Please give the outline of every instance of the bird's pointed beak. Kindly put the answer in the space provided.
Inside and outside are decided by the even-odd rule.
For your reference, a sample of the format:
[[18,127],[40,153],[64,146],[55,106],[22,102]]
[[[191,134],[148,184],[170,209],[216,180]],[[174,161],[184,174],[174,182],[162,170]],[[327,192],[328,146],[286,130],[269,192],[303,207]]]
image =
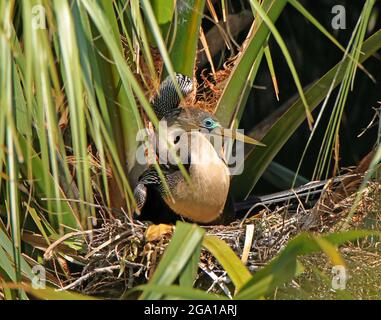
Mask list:
[[262,146],[266,146],[266,145],[248,136],[241,133],[236,130],[222,128],[218,128],[212,132],[218,135],[227,137],[231,138],[235,140],[242,141],[242,142],[254,145]]

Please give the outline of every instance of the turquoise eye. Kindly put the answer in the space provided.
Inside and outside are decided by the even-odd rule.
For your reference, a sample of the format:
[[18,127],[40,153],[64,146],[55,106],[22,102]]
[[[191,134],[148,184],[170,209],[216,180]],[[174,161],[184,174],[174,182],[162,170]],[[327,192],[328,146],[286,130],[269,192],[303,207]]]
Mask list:
[[205,128],[209,129],[213,129],[217,127],[218,125],[218,123],[213,119],[209,117],[203,120],[203,124]]

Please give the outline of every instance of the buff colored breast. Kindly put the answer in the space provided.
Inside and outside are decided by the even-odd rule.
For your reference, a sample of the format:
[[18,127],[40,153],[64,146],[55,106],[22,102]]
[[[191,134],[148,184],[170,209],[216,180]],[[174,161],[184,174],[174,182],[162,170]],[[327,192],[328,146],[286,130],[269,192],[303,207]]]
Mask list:
[[190,187],[186,180],[180,177],[181,173],[175,173],[180,175],[176,187],[172,190],[173,202],[170,198],[165,199],[168,206],[175,212],[193,221],[203,223],[208,223],[218,218],[222,212],[228,195],[230,181],[229,170],[224,162],[218,155],[210,141],[202,134],[198,132],[186,133],[191,137],[192,141],[190,150],[191,156],[191,161],[189,169],[189,174],[193,187]]

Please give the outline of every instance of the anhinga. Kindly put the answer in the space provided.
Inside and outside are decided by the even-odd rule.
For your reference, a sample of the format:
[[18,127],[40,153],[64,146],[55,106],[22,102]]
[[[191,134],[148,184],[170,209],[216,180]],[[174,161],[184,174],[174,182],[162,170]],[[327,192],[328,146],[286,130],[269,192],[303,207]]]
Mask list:
[[[159,165],[165,179],[167,188],[164,184],[154,165],[149,166],[140,176],[134,190],[134,194],[137,205],[136,212],[140,220],[149,220],[155,223],[170,223],[183,217],[188,220],[203,224],[219,223],[224,224],[229,223],[237,217],[236,213],[240,211],[240,218],[253,206],[258,203],[269,205],[287,201],[296,197],[303,197],[320,194],[327,181],[317,182],[295,189],[261,197],[251,197],[244,202],[234,203],[229,196],[230,176],[223,150],[216,150],[208,137],[214,134],[228,136],[248,143],[262,145],[262,144],[251,138],[237,132],[233,134],[221,126],[215,116],[210,113],[198,108],[180,106],[181,97],[178,92],[185,98],[193,89],[193,81],[184,75],[176,74],[175,79],[178,84],[177,88],[170,77],[164,80],[160,86],[159,91],[152,101],[153,108],[159,120],[166,124],[166,132],[163,145],[166,146],[168,141],[173,153],[178,155],[181,148],[185,145],[187,149],[186,156],[180,155],[177,160],[183,164],[187,171],[189,179],[184,176],[177,163],[160,163]],[[164,151],[166,156],[170,155],[170,148]]]
[[[180,217],[199,223],[221,223],[231,220],[234,216],[234,208],[231,201],[227,201],[229,192],[230,178],[229,170],[223,155],[223,150],[216,150],[210,140],[209,134],[226,135],[232,136],[227,130],[222,127],[214,115],[198,108],[192,107],[183,108],[179,106],[181,98],[178,93],[178,89],[185,98],[193,89],[193,81],[184,75],[176,74],[177,88],[170,77],[163,81],[157,94],[152,101],[153,108],[159,120],[166,124],[166,132],[164,145],[168,141],[176,155],[183,146],[187,146],[186,158],[179,159],[186,169],[190,179],[186,179],[177,164],[159,164],[167,183],[168,189],[164,186],[163,182],[154,166],[150,166],[140,177],[134,191],[137,207],[141,219],[148,219],[154,222],[168,222]],[[234,138],[257,144],[261,143],[235,132]]]

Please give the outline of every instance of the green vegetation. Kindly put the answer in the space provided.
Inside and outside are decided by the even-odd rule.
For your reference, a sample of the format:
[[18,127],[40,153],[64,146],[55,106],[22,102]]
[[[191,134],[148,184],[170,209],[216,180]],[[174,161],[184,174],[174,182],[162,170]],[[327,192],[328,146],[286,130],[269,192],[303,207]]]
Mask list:
[[[101,1],[79,0],[8,0],[0,3],[0,299],[27,299],[31,296],[43,299],[72,299],[91,298],[74,292],[52,290],[61,287],[60,282],[76,279],[68,269],[82,269],[84,264],[70,258],[73,252],[77,255],[86,251],[86,231],[101,227],[102,220],[131,216],[135,203],[132,192],[130,171],[134,164],[137,146],[136,135],[149,119],[156,127],[157,119],[149,103],[150,94],[163,77],[179,72],[189,76],[195,75],[200,78],[201,70],[197,69],[196,60],[201,28],[204,22],[229,15],[229,1],[194,0],[190,1],[156,0],[129,0]],[[245,116],[249,94],[257,78],[260,64],[265,64],[276,85],[279,72],[272,58],[272,45],[279,46],[294,81],[288,84],[299,96],[288,104],[286,111],[271,124],[261,140],[266,148],[250,146],[245,158],[243,173],[232,178],[231,194],[237,201],[247,198],[276,157],[298,128],[307,123],[312,133],[303,153],[305,159],[312,139],[322,124],[328,102],[337,86],[339,91],[322,138],[312,179],[328,178],[339,171],[340,129],[348,96],[354,85],[357,72],[369,75],[363,64],[381,50],[381,29],[367,31],[377,11],[374,0],[366,0],[348,41],[342,44],[297,0],[251,0],[246,3],[254,18],[254,23],[245,29],[245,42],[229,73],[215,107],[215,113],[224,126],[238,128]],[[174,234],[149,282],[119,295],[128,298],[139,292],[140,299],[178,298],[191,299],[226,299],[223,293],[217,295],[192,287],[197,275],[200,253],[203,249],[216,258],[231,280],[235,299],[294,298],[303,296],[293,288],[286,291],[291,279],[300,279],[303,269],[303,256],[319,252],[334,265],[345,263],[337,247],[360,238],[380,237],[380,229],[347,230],[322,235],[301,233],[290,240],[280,253],[259,271],[252,273],[224,240],[206,234],[203,227],[178,221]],[[276,24],[288,8],[305,17],[305,24],[299,28],[316,28],[343,56],[332,68],[320,69],[320,78],[306,88],[297,69],[296,57],[290,52]],[[360,191],[376,176],[381,156],[381,142],[374,137],[376,148]],[[32,289],[33,267],[42,264],[47,268],[48,289]],[[66,235],[49,263],[44,255],[50,245]],[[290,171],[275,165],[276,174],[290,178]],[[292,174],[291,183],[305,179],[299,175],[300,165]],[[360,199],[360,192],[347,218],[353,217]],[[73,231],[82,237],[80,241],[71,239]],[[213,15],[214,7],[220,9],[221,16]],[[331,298],[349,297],[342,294]],[[222,63],[228,60],[221,54]],[[377,134],[381,138],[381,125]],[[320,298],[312,295],[303,298]]]

